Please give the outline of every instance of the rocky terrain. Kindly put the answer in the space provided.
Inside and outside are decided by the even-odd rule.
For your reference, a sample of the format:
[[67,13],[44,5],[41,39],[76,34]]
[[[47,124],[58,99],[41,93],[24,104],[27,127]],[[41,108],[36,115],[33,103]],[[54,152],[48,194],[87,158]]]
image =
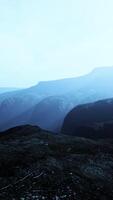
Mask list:
[[62,135],[58,135],[52,134],[47,131],[40,129],[39,127],[26,125],[14,128],[2,133],[0,133],[0,199],[3,200],[61,200],[113,200],[113,139],[108,139],[104,140],[102,139],[94,140],[75,137]]

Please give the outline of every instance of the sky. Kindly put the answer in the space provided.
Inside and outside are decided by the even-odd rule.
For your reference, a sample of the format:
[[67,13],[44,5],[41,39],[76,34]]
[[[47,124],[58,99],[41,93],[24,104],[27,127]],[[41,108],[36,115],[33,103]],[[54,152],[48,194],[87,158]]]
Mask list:
[[96,67],[111,66],[113,65],[113,0],[0,0],[0,87],[27,87],[34,85],[40,81],[57,79],[69,77],[76,77],[88,73]]

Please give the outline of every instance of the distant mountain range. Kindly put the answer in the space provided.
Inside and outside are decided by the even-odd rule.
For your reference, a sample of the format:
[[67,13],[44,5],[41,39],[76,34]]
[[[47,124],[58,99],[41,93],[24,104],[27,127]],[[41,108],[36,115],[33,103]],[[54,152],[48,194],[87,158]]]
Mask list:
[[15,91],[20,89],[18,88],[13,88],[1,87],[0,90],[0,94],[7,93],[5,92],[10,92]]
[[28,124],[34,125],[38,125],[45,129],[55,132],[60,132],[62,125],[64,119],[68,112],[78,105],[86,103],[90,103],[99,100],[113,97],[113,67],[107,67],[105,68],[97,68],[87,75],[79,77],[53,81],[40,82],[39,84],[30,88],[25,89],[6,93],[0,95],[0,130],[4,130],[17,125]]

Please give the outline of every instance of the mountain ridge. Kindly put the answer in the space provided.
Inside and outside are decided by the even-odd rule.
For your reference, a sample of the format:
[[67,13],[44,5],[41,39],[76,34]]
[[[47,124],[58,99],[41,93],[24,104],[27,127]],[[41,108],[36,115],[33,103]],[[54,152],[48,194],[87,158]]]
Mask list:
[[[78,105],[81,104],[92,102],[99,100],[113,97],[113,86],[112,82],[113,78],[113,67],[107,67],[109,68],[104,68],[100,71],[106,71],[109,73],[101,73],[97,71],[101,69],[99,69],[95,70],[97,75],[96,74],[96,77],[94,72],[92,72],[84,76],[76,78],[72,78],[54,81],[42,82],[35,86],[15,92],[7,93],[9,94],[0,95],[0,130],[2,126],[5,130],[5,124],[7,127],[7,124],[17,118],[21,121],[20,116],[25,115],[26,112],[26,117],[27,119],[27,114],[29,110],[36,107],[40,103],[43,112],[42,113],[44,112],[43,107],[45,107],[45,101],[47,101],[48,103],[48,109],[49,113],[54,112],[54,109],[57,110],[59,103],[55,103],[58,96],[58,102],[60,102],[60,98],[64,98],[63,105],[61,100],[61,112],[59,112],[59,119],[57,115],[54,118],[54,122],[51,122],[53,123],[49,125],[49,130],[53,131],[57,129],[59,130],[67,113],[73,108]],[[38,116],[38,111],[37,114],[37,118],[42,118],[43,120],[43,116]],[[49,102],[49,99],[51,99],[51,105]],[[17,126],[22,124],[19,124],[17,121]],[[55,124],[56,128],[52,126]],[[44,115],[47,115],[46,111]],[[44,124],[44,121],[42,121],[42,124]],[[38,123],[40,121],[37,121],[37,125]],[[26,119],[25,122],[27,123]]]

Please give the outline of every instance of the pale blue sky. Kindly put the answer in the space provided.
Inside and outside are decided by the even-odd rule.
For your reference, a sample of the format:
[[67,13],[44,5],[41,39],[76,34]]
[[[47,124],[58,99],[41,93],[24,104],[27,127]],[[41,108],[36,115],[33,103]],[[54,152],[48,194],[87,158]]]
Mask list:
[[0,86],[9,86],[26,87],[37,83],[38,81],[43,80],[57,79],[67,77],[72,77],[87,73],[96,67],[113,65],[113,0],[0,0]]

